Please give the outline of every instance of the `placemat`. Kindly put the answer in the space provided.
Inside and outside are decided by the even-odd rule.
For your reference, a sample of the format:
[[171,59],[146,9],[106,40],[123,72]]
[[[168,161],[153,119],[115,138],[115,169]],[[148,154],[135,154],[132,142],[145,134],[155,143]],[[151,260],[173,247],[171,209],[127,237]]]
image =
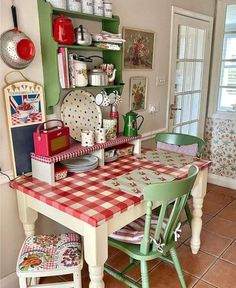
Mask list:
[[162,164],[167,165],[173,166],[174,167],[181,168],[193,162],[195,157],[187,155],[161,150],[157,150],[159,151],[148,151],[143,155],[141,156],[143,157],[150,161],[159,162]]
[[159,182],[172,181],[176,178],[175,177],[167,174],[161,173],[158,172],[153,170],[147,169],[138,169],[129,173],[119,176],[107,181],[103,182],[103,184],[112,188],[126,192],[133,195],[133,194],[138,195],[142,195],[142,188],[147,185],[157,183]]

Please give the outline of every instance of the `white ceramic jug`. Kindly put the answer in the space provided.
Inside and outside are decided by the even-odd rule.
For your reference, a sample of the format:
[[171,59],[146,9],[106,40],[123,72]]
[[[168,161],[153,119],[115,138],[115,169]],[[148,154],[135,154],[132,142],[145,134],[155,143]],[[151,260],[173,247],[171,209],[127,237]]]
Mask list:
[[84,87],[88,85],[88,79],[87,70],[87,66],[85,62],[79,61],[78,60],[74,60],[74,62],[75,84],[76,87]]

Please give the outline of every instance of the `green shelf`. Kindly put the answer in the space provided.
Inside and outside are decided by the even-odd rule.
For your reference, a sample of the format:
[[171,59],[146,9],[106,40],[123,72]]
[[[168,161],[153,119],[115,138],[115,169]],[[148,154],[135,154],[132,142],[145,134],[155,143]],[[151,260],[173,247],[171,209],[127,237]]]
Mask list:
[[85,19],[87,20],[99,22],[107,21],[108,22],[113,22],[119,24],[120,24],[120,21],[118,16],[113,16],[112,18],[100,16],[92,15],[94,14],[89,14],[78,12],[71,11],[57,8],[53,7],[52,6],[53,14],[56,15],[60,15],[62,14],[68,17],[75,18]]
[[122,46],[120,50],[114,50],[102,48],[97,47],[93,46],[87,46],[71,45],[66,45],[58,44],[58,47],[69,48],[67,49],[76,50],[93,51],[102,52],[106,51],[113,52],[117,52],[122,51]]
[[[98,16],[55,8],[49,3],[44,0],[38,0],[38,6],[39,20],[41,47],[43,67],[44,83],[45,98],[47,114],[53,113],[53,107],[58,104],[61,96],[61,92],[65,90],[80,89],[80,88],[61,89],[59,80],[58,65],[58,48],[61,47],[67,48],[73,50],[77,50],[86,52],[90,51],[92,53],[101,51],[104,63],[113,63],[116,69],[116,74],[115,83],[123,83],[122,77],[122,72],[123,50],[121,46],[121,50],[112,50],[100,48],[92,46],[64,45],[59,45],[53,38],[53,16],[62,14],[68,17],[91,20],[97,22],[101,22],[101,29],[115,34],[119,33],[119,28],[120,20],[118,16],[114,16],[111,18]],[[88,86],[81,89],[117,89],[121,96],[123,88],[123,84],[107,86]]]
[[94,89],[99,89],[97,88],[104,89],[122,89],[125,84],[123,83],[121,84],[115,85],[99,86],[90,86],[90,85],[83,87],[67,88],[62,88],[63,91],[75,90],[79,90]]

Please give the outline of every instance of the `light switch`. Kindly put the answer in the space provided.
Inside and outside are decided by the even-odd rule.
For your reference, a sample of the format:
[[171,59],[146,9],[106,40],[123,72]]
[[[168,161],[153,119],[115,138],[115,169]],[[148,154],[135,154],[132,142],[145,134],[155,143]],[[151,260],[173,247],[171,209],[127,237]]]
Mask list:
[[166,85],[166,79],[163,77],[157,77],[156,80],[156,85],[159,86]]

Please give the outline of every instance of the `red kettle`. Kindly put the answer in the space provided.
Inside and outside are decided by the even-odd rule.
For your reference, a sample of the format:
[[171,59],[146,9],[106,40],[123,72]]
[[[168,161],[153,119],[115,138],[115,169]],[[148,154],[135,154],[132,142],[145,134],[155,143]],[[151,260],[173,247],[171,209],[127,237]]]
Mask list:
[[75,38],[74,29],[71,19],[63,15],[59,15],[61,16],[56,17],[53,22],[53,34],[54,40],[60,44],[67,45],[71,45],[75,42]]

